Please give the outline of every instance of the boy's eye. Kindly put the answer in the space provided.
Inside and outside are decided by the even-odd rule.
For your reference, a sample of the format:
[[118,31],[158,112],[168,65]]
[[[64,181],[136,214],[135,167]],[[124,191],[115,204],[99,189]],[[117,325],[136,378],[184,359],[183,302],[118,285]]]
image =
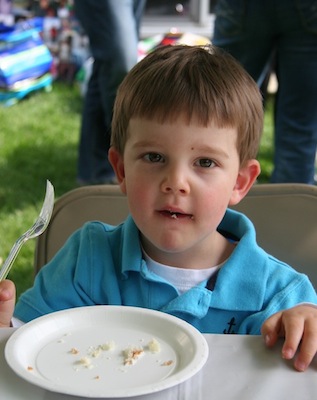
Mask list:
[[156,153],[149,153],[145,155],[144,158],[148,161],[152,163],[158,163],[163,161],[163,157],[160,154]]
[[209,168],[215,165],[214,161],[210,159],[205,158],[203,159],[199,159],[197,162],[198,166],[205,168]]

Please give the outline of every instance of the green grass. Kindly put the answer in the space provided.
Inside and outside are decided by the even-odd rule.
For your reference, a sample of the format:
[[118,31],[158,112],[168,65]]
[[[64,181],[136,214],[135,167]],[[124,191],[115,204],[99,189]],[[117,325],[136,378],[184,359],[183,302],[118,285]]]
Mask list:
[[[45,192],[46,179],[50,179],[55,188],[56,198],[76,186],[76,174],[77,152],[82,102],[79,92],[76,87],[70,87],[61,83],[55,84],[51,93],[39,92],[33,94],[27,99],[9,108],[0,107],[0,218],[0,259],[4,260],[7,256],[12,245],[19,236],[32,225],[41,208]],[[35,241],[31,240],[24,245],[9,276],[16,283],[18,296],[27,288],[31,286],[33,279],[33,264]],[[259,182],[266,182],[272,169],[272,101],[268,101],[268,110],[265,117],[265,129],[258,160],[262,163],[262,172]]]
[[[82,101],[77,89],[61,84],[55,84],[53,89],[50,93],[42,92],[35,93],[25,100],[9,108],[0,107],[0,117],[1,123],[0,136],[0,258],[4,261],[13,243],[28,227],[32,225],[40,210],[45,193],[46,179],[52,180],[57,197],[76,186],[76,173],[77,151]],[[31,240],[24,245],[9,276],[16,283],[18,295],[33,283],[33,262],[35,241]]]
[[260,162],[261,166],[261,173],[258,180],[259,183],[267,183],[269,180],[272,173],[273,167],[273,132],[274,128],[273,119],[273,110],[274,98],[272,95],[268,97],[266,104],[266,109],[264,121],[264,128],[260,146],[258,158]]

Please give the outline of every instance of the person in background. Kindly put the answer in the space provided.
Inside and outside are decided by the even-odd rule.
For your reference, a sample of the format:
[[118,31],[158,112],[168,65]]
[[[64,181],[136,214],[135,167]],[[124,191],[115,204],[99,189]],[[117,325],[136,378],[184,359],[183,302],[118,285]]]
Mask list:
[[137,61],[137,51],[140,23],[147,0],[127,0],[123,1],[113,0],[75,0],[74,7],[75,16],[79,21],[89,39],[91,51],[94,61],[92,71],[84,101],[80,137],[78,163],[77,182],[81,185],[113,183],[114,179],[114,172],[108,161],[108,152],[110,144],[110,130],[113,105],[118,85]]
[[317,144],[317,28],[317,1],[305,0],[298,1],[286,0],[218,0],[215,9],[216,16],[212,41],[216,45],[226,50],[240,62],[260,86],[261,86],[270,68],[273,58],[278,82],[278,88],[275,100],[274,123],[275,132],[274,145],[274,168],[271,178],[272,183],[299,183],[314,184],[315,160]]

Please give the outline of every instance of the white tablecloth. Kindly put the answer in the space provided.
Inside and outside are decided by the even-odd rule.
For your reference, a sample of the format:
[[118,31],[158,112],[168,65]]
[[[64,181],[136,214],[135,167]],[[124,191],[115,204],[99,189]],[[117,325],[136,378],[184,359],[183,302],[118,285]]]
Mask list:
[[[277,345],[272,351],[264,346],[262,338],[258,336],[222,335],[205,335],[210,349],[209,359],[203,369],[191,379],[173,388],[160,392],[143,396],[133,397],[134,400],[250,400],[317,400],[317,359],[315,359],[312,366],[304,373],[300,373],[294,370],[291,363],[283,360],[280,355],[281,345]],[[0,329],[0,399],[7,400],[80,400],[81,398],[46,391],[31,384],[18,377],[8,366],[4,358],[4,350],[5,344],[10,335],[14,332],[14,328]]]

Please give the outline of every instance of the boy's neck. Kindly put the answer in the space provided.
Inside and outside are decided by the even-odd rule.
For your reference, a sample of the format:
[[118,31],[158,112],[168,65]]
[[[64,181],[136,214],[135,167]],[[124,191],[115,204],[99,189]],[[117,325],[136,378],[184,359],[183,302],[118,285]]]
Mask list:
[[146,253],[155,261],[161,264],[175,267],[193,269],[204,269],[213,267],[221,264],[229,258],[235,248],[235,244],[227,239],[218,232],[216,232],[212,245],[207,248],[203,251],[195,252],[191,250],[187,252],[177,253],[171,253],[158,251],[142,239],[142,245]]

